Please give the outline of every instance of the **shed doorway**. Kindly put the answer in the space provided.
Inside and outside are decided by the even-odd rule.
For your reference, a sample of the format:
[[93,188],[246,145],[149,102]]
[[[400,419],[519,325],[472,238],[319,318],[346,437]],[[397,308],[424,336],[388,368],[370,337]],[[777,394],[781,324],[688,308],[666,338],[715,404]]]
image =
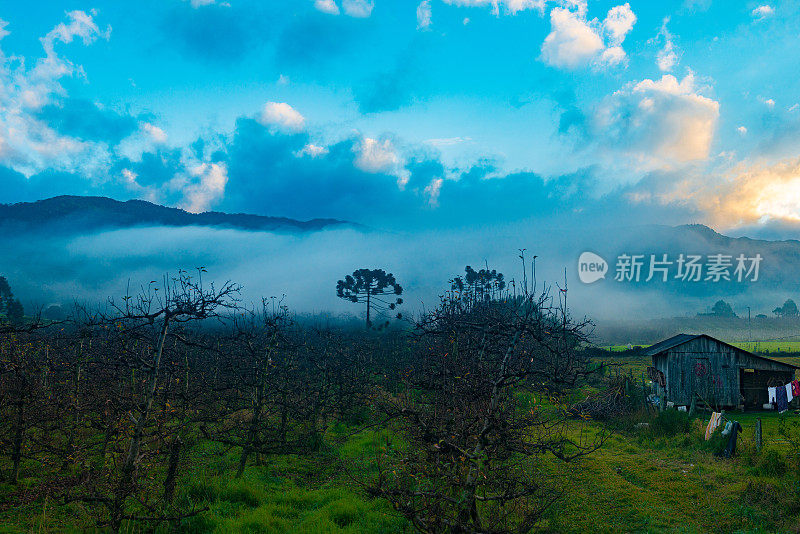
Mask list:
[[740,392],[743,398],[743,401],[746,407],[761,407],[768,402],[767,388],[770,378],[775,374],[769,372],[761,371],[754,369],[740,369]]

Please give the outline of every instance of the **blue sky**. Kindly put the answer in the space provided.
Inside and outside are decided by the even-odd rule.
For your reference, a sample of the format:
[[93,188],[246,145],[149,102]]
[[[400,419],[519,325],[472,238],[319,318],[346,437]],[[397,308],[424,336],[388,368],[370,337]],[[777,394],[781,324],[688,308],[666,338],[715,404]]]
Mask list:
[[121,199],[139,198],[196,211],[215,209],[304,218],[336,217],[389,228],[447,227],[581,214],[601,215],[608,224],[702,222],[732,233],[795,232],[800,216],[800,91],[796,76],[800,54],[800,9],[792,2],[697,0],[628,3],[575,0],[314,0],[267,1],[162,0],[137,2],[135,9],[117,2],[15,2],[0,9],[0,202],[31,200],[59,194],[99,194]]

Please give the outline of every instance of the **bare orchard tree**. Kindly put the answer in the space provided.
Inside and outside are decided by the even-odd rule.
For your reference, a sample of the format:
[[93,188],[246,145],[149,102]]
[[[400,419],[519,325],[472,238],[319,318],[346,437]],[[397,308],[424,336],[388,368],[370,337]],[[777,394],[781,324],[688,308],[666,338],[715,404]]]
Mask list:
[[563,307],[563,300],[554,301],[547,293],[514,298],[506,293],[485,291],[478,298],[444,297],[440,306],[418,323],[416,335],[403,370],[386,381],[403,384],[391,394],[384,388],[377,405],[396,425],[401,437],[396,441],[390,439],[371,462],[378,475],[364,484],[370,494],[386,499],[421,532],[527,532],[559,495],[558,489],[548,486],[547,477],[539,473],[542,454],[567,462],[595,451],[603,440],[576,438],[566,430],[570,422],[561,397],[589,372],[580,351],[586,323],[573,321]]
[[322,447],[330,422],[355,419],[365,406],[371,378],[367,364],[368,351],[375,347],[366,343],[371,337],[367,334],[353,336],[329,329],[305,328],[291,320],[285,305],[271,311],[265,302],[261,312],[249,311],[237,314],[232,321],[232,332],[224,342],[226,357],[215,386],[207,388],[216,392],[218,400],[205,403],[201,410],[199,429],[205,438],[241,451],[235,477],[241,477],[250,461],[261,462],[265,457],[279,453],[312,454]]
[[[52,415],[42,408],[53,404],[47,396],[52,380],[48,372],[48,363],[52,358],[47,337],[51,324],[41,320],[40,316],[33,317],[26,321],[20,319],[12,322],[0,314],[0,457],[8,455],[11,461],[11,470],[7,477],[8,481],[14,484],[18,482],[22,465],[33,429],[39,426],[39,432],[44,432],[45,417]],[[0,286],[7,282],[0,276]],[[59,326],[55,322],[51,326]]]
[[120,302],[110,299],[108,311],[101,315],[102,322],[118,336],[120,346],[125,348],[124,358],[140,378],[137,382],[141,385],[139,401],[135,409],[128,414],[133,424],[128,437],[127,451],[119,468],[119,475],[110,495],[96,498],[109,508],[111,529],[118,531],[124,519],[136,519],[125,515],[126,501],[135,491],[137,480],[137,469],[140,463],[142,442],[162,375],[162,359],[167,341],[171,337],[178,341],[186,341],[178,331],[179,327],[191,322],[219,318],[222,312],[236,308],[239,286],[228,282],[218,288],[211,284],[206,284],[203,279],[204,269],[199,268],[194,276],[180,269],[177,277],[164,277],[160,285],[154,280],[135,297],[128,293]]
[[228,360],[223,367],[223,385],[219,388],[223,402],[209,402],[210,412],[204,415],[200,429],[206,439],[241,449],[235,476],[239,478],[243,475],[251,455],[273,454],[282,451],[286,444],[286,432],[288,403],[280,402],[285,398],[286,370],[293,368],[292,338],[289,334],[292,324],[287,307],[280,303],[277,309],[270,310],[266,299],[262,299],[262,311],[246,310],[235,315],[232,320],[233,335],[226,340]]
[[237,479],[243,475],[250,454],[261,449],[264,443],[263,429],[264,423],[271,415],[268,409],[274,405],[269,402],[270,391],[269,386],[276,363],[278,351],[284,350],[289,343],[286,333],[290,320],[287,307],[281,304],[275,312],[269,312],[265,298],[262,302],[262,315],[251,318],[261,323],[256,334],[251,326],[241,325],[238,331],[238,336],[245,346],[247,355],[252,366],[251,399],[251,415],[242,445],[242,450],[236,473]]

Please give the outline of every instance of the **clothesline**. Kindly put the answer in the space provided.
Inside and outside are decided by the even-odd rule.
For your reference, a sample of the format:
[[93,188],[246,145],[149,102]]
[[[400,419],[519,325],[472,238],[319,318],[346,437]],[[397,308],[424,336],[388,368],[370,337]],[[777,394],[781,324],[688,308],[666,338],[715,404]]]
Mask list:
[[775,405],[779,413],[785,413],[788,409],[788,404],[796,397],[800,397],[800,383],[797,379],[782,386],[767,387],[768,393],[768,402]]

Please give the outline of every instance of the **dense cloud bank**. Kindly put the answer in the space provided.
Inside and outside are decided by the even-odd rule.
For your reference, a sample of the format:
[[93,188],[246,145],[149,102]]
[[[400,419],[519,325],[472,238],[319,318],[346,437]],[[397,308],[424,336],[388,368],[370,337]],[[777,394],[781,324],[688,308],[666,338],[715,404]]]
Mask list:
[[[98,304],[110,296],[122,296],[129,284],[135,289],[180,268],[206,267],[210,278],[218,281],[231,280],[243,285],[243,303],[254,303],[265,297],[286,295],[286,302],[294,311],[306,313],[360,314],[363,310],[335,297],[335,282],[359,267],[381,268],[393,273],[404,288],[406,314],[434,306],[452,277],[463,273],[464,266],[493,268],[505,273],[507,279],[521,285],[522,271],[518,250],[525,247],[529,270],[532,256],[537,255],[536,272],[538,287],[550,286],[555,297],[566,280],[570,306],[577,315],[588,315],[596,320],[691,315],[707,309],[718,298],[729,300],[737,311],[744,312],[747,306],[766,313],[789,297],[798,297],[785,289],[794,273],[792,259],[800,255],[800,243],[733,242],[705,229],[641,228],[635,231],[604,228],[569,230],[531,221],[491,227],[406,233],[338,229],[302,234],[287,234],[193,227],[177,228],[139,228],[65,237],[30,234],[19,238],[5,234],[0,242],[4,250],[0,268],[27,306],[69,303],[74,300]],[[679,253],[736,255],[739,251],[764,254],[759,283],[660,283],[657,279],[645,284],[646,266],[640,283],[621,283],[614,280],[615,258],[622,253],[664,253],[675,259]],[[578,256],[588,249],[607,259],[610,271],[606,278],[588,286],[578,279]]]

